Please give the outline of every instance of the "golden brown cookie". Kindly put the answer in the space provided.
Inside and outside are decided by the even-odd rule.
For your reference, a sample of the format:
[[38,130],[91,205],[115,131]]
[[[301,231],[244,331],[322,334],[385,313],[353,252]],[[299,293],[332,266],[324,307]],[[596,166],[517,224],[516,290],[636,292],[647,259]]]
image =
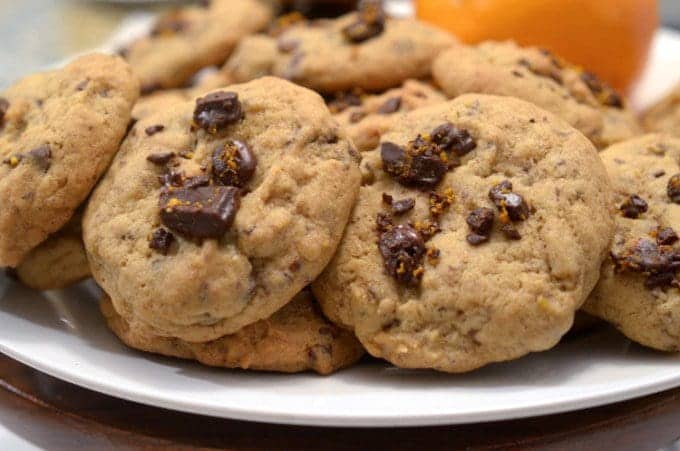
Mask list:
[[326,320],[319,310],[310,292],[306,290],[297,295],[293,300],[269,318],[261,320],[234,333],[208,342],[194,343],[174,338],[154,336],[152,331],[143,327],[131,327],[115,310],[109,297],[105,295],[100,306],[109,327],[126,345],[139,350],[168,356],[195,360],[209,366],[290,373],[310,370],[326,375],[357,362],[365,352],[352,333],[341,329]]
[[25,259],[17,266],[16,271],[17,278],[25,285],[38,290],[48,290],[64,288],[90,277],[90,270],[82,239],[81,214],[76,214],[65,226],[31,251]]
[[615,193],[616,219],[616,232],[609,257],[603,264],[601,278],[584,307],[584,311],[608,321],[633,340],[646,346],[665,351],[680,351],[680,283],[677,276],[680,265],[680,245],[677,234],[680,230],[680,139],[664,135],[647,135],[636,139],[616,144],[600,153],[612,181]]
[[369,353],[405,368],[430,368],[450,372],[469,371],[492,362],[508,360],[553,347],[570,328],[577,311],[595,284],[612,236],[611,186],[594,147],[582,134],[557,117],[529,103],[514,98],[466,94],[454,100],[403,114],[382,137],[379,149],[362,153],[363,184],[348,226],[334,258],[312,286],[325,314],[336,323],[352,329]]
[[323,93],[331,93],[359,88],[371,91],[393,88],[410,78],[420,78],[429,76],[432,62],[440,52],[456,43],[455,39],[446,32],[413,19],[397,19],[387,17],[368,2],[369,6],[357,12],[348,14],[336,19],[300,22],[292,24],[277,36],[251,36],[242,40],[223,70],[240,83],[265,75],[275,75]]
[[277,311],[323,270],[336,248],[357,194],[360,178],[355,151],[317,93],[280,79],[268,77],[245,84],[232,86],[183,103],[136,122],[107,173],[91,197],[83,222],[84,239],[94,278],[111,297],[117,311],[130,323],[141,321],[154,329],[156,335],[177,337],[189,341],[209,341],[234,332]]
[[0,206],[0,266],[16,266],[39,244],[65,225],[90,192],[118,149],[127,129],[133,104],[139,95],[139,84],[128,65],[121,58],[93,53],[77,59],[61,69],[32,75],[20,80],[0,94]]

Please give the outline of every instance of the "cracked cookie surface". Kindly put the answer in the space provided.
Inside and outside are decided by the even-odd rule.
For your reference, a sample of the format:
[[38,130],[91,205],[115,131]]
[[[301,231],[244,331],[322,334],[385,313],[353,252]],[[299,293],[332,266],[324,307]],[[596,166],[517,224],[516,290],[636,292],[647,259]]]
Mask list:
[[133,328],[115,311],[109,297],[105,295],[101,302],[100,307],[110,329],[127,345],[133,348],[167,356],[195,360],[209,366],[290,373],[310,370],[326,375],[353,364],[365,353],[363,349],[352,333],[335,326],[323,317],[310,292],[302,291],[289,303],[270,317],[247,326],[233,334],[202,343],[189,342],[174,338],[155,336],[148,328],[140,327]]
[[369,353],[405,368],[431,368],[451,372],[468,371],[492,362],[508,360],[553,347],[571,327],[575,313],[595,284],[612,235],[611,190],[604,167],[590,141],[563,121],[529,103],[512,98],[466,94],[457,99],[404,114],[382,138],[380,148],[362,154],[362,184],[359,197],[336,255],[312,287],[326,315],[333,321],[353,330]]
[[84,238],[94,278],[111,297],[116,310],[134,327],[137,321],[153,329],[155,335],[175,337],[190,341],[209,341],[236,331],[277,311],[319,274],[335,250],[357,194],[360,180],[356,153],[318,94],[283,80],[267,77],[242,85],[233,85],[138,121],[90,201],[83,222]]
[[616,209],[616,231],[611,250],[611,256],[603,263],[601,279],[584,306],[584,310],[611,323],[631,339],[646,346],[665,351],[680,351],[680,292],[676,272],[680,265],[680,247],[677,233],[680,233],[680,139],[664,135],[648,135],[614,145],[600,153],[612,181],[615,195],[614,202]]
[[627,108],[625,100],[608,86],[592,74],[578,69],[542,50],[530,47],[521,47],[512,42],[486,42],[475,46],[457,46],[441,54],[433,64],[433,75],[436,81],[449,96],[454,97],[467,93],[477,93],[512,96],[531,102],[557,115],[579,130],[600,149],[616,142],[631,138],[643,132],[634,113]]
[[128,65],[121,58],[97,54],[92,54],[76,59],[62,69],[31,75],[15,83],[0,95],[0,221],[0,266],[16,266],[35,247],[67,223],[77,208],[86,198],[108,165],[125,135],[132,107],[139,94],[139,84]]

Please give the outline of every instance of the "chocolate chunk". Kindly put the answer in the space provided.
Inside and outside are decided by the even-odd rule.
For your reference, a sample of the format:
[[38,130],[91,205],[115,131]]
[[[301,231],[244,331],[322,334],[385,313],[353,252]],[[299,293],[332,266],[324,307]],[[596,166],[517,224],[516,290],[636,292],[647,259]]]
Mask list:
[[422,276],[423,271],[422,263],[426,250],[423,239],[417,231],[409,225],[399,225],[389,230],[382,233],[379,242],[379,249],[383,257],[387,272],[399,282],[403,284],[413,286],[418,284]]
[[379,232],[384,232],[390,230],[393,226],[392,216],[387,213],[382,212],[378,214],[376,220],[376,225]]
[[352,106],[361,106],[362,102],[362,97],[361,99],[362,91],[356,88],[350,91],[342,91],[337,93],[327,100],[327,105],[332,114],[336,114],[341,112]]
[[512,184],[509,180],[505,180],[491,188],[489,192],[489,197],[494,203],[501,213],[501,221],[508,223],[504,219],[506,214],[510,221],[522,221],[527,219],[530,213],[529,208],[522,196],[516,193],[512,192]]
[[639,218],[640,214],[645,213],[648,209],[648,205],[646,201],[645,201],[637,195],[633,194],[619,207],[625,217],[633,219]]
[[165,165],[175,156],[175,152],[157,152],[159,153],[154,153],[147,156],[147,161],[160,166]]
[[656,235],[658,245],[671,245],[677,242],[679,238],[676,232],[670,227],[667,227],[658,229]]
[[406,198],[397,201],[393,201],[391,205],[392,207],[392,213],[396,215],[401,215],[413,209],[415,205],[415,199],[411,198]]
[[401,97],[392,97],[387,100],[381,105],[377,111],[380,115],[381,114],[385,115],[394,113],[400,110],[402,101]]
[[237,187],[215,186],[200,186],[198,187],[182,187],[178,188],[164,187],[161,191],[159,203],[161,215],[161,220],[169,229],[193,238],[212,238],[217,239],[223,236],[232,224],[240,203],[240,191]]
[[212,157],[212,173],[216,180],[225,185],[230,186],[244,187],[254,174],[257,166],[257,160],[255,155],[244,142],[233,140],[228,142],[214,150]]
[[379,35],[382,33],[385,27],[385,14],[382,8],[381,0],[364,0],[359,5],[357,16],[356,20],[342,29],[343,36],[351,43],[360,43]]
[[51,159],[52,155],[50,146],[48,144],[44,144],[27,152],[28,156],[30,156],[35,165],[44,172],[47,172],[51,165]]
[[393,143],[388,142],[381,144],[381,156],[384,170],[401,183],[407,185],[417,185],[432,186],[438,184],[448,170],[447,166],[438,154],[437,149],[432,146],[422,145],[410,145],[405,149]]
[[650,274],[657,274],[677,271],[680,266],[680,252],[666,246],[660,246],[655,242],[647,238],[643,238],[636,241],[634,245],[620,254],[613,254],[612,257],[618,270],[630,270]]
[[432,141],[440,146],[444,150],[453,152],[458,156],[462,156],[475,149],[477,145],[475,139],[471,136],[467,130],[457,128],[451,122],[447,122],[435,128],[431,133],[431,137]]
[[386,193],[382,193],[382,199],[383,203],[384,203],[391,206],[393,201],[393,197],[390,195]]
[[10,104],[9,103],[6,99],[0,97],[0,126],[3,124],[5,115],[9,109]]
[[188,177],[183,180],[182,186],[188,188],[193,188],[201,186],[206,186],[210,184],[210,177],[204,174],[198,176]]
[[161,185],[166,186],[178,187],[182,186],[184,181],[184,177],[182,173],[171,170],[159,176],[159,181]]
[[153,233],[149,242],[149,247],[155,250],[164,255],[167,255],[170,247],[174,241],[175,237],[172,233],[163,228],[157,228]]
[[165,126],[159,124],[157,125],[150,126],[145,129],[145,132],[147,136],[151,136],[164,130]]
[[670,176],[667,186],[667,194],[670,199],[676,204],[680,204],[680,173]]
[[676,277],[674,272],[662,272],[664,273],[653,274],[649,274],[645,280],[644,284],[646,288],[650,289],[667,287],[677,283],[675,279]]
[[495,216],[495,212],[490,208],[483,207],[473,210],[466,219],[466,222],[473,233],[480,235],[489,235],[492,229]]
[[617,93],[607,84],[601,80],[594,74],[590,72],[583,72],[580,77],[600,103],[606,106],[621,109],[625,106],[622,97]]
[[218,91],[196,100],[196,106],[193,116],[194,123],[198,126],[213,134],[219,129],[238,121],[243,117],[242,105],[238,99],[238,93],[232,92]]
[[483,243],[489,240],[489,235],[480,235],[473,232],[469,233],[466,237],[466,241],[471,245],[475,246]]
[[500,229],[502,233],[503,233],[505,237],[511,240],[520,240],[521,236],[517,229],[511,224],[503,224]]

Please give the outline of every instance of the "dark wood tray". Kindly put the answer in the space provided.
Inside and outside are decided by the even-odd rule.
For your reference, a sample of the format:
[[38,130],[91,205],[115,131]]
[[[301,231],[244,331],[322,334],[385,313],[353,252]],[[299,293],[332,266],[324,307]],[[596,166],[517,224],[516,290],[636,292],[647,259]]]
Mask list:
[[437,427],[379,429],[292,427],[226,420],[174,412],[121,400],[84,389],[43,374],[0,354],[0,406],[0,423],[36,446],[52,450],[132,448],[157,449],[223,448],[229,450],[379,450],[383,449],[428,451],[442,449],[524,450],[529,449],[564,450],[646,450],[655,451],[680,437],[680,389],[673,390],[636,400],[583,411],[537,418],[472,425]]

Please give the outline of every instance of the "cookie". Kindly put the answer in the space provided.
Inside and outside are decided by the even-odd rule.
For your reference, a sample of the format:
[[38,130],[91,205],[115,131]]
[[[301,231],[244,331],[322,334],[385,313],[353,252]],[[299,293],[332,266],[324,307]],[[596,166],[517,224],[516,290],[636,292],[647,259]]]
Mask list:
[[531,47],[523,48],[512,42],[486,42],[475,46],[457,46],[443,53],[433,64],[433,75],[436,81],[449,96],[454,97],[467,93],[480,93],[512,96],[529,101],[557,115],[582,132],[600,149],[614,143],[641,134],[641,128],[633,112],[628,109],[623,98],[593,74],[582,71],[559,60],[546,51]]
[[680,231],[680,139],[664,135],[648,135],[617,144],[599,153],[611,177],[615,194],[614,203],[616,210],[616,231],[609,258],[603,263],[601,278],[584,307],[585,311],[611,323],[631,339],[646,346],[665,351],[680,351],[680,284],[676,275],[680,264],[680,243],[677,238]]
[[277,311],[322,271],[336,248],[358,192],[360,177],[355,151],[318,94],[280,79],[267,77],[242,85],[233,85],[136,122],[111,167],[91,197],[83,222],[84,239],[94,278],[111,297],[116,310],[131,324],[139,322],[153,329],[155,335],[176,337],[188,341],[208,341],[230,334]]
[[64,227],[34,249],[27,256],[16,268],[15,273],[18,279],[25,285],[38,290],[48,290],[64,288],[90,277],[90,270],[82,238],[81,223],[82,215],[76,214]]
[[115,310],[108,295],[103,297],[100,307],[110,329],[128,346],[135,349],[167,356],[194,360],[209,366],[292,373],[310,370],[326,375],[357,362],[365,352],[352,333],[335,326],[323,317],[309,291],[305,290],[299,294],[289,303],[270,317],[249,325],[233,334],[202,343],[190,342],[174,338],[156,336],[147,328],[132,328]]
[[77,59],[62,69],[29,76],[19,81],[0,94],[0,216],[0,266],[14,267],[24,259],[30,251],[67,223],[76,209],[85,199],[110,162],[126,132],[132,107],[138,95],[139,85],[128,65],[121,58],[96,54],[91,54]]
[[263,29],[272,18],[272,9],[258,0],[211,0],[207,6],[189,6],[171,11],[159,18],[148,35],[137,40],[121,52],[128,61],[141,80],[143,93],[147,93],[160,89],[178,88],[186,84],[194,74],[203,68],[224,63],[239,40],[245,36]]
[[432,62],[441,51],[455,44],[455,39],[446,32],[412,19],[396,19],[387,17],[373,2],[367,2],[362,10],[330,20],[320,20],[294,23],[277,36],[251,36],[242,40],[223,70],[237,82],[247,81],[263,75],[275,75],[323,93],[332,93],[358,88],[370,91],[385,90],[399,85],[409,78],[420,78],[429,76]]
[[673,91],[657,103],[651,107],[643,114],[642,121],[645,130],[652,132],[666,133],[680,137],[680,84],[675,87]]
[[347,131],[354,144],[359,151],[371,150],[378,145],[381,135],[400,114],[430,105],[446,101],[446,97],[429,84],[415,80],[408,80],[401,86],[376,95],[367,95],[354,91],[338,93],[329,100],[328,105],[338,121]]
[[353,329],[369,353],[405,368],[430,368],[450,372],[469,371],[489,363],[513,359],[554,346],[571,327],[575,314],[596,282],[612,236],[611,187],[594,147],[582,134],[557,117],[529,103],[513,98],[473,94],[404,114],[381,139],[380,148],[362,154],[363,184],[344,237],[332,261],[312,286],[327,317],[338,324]]

